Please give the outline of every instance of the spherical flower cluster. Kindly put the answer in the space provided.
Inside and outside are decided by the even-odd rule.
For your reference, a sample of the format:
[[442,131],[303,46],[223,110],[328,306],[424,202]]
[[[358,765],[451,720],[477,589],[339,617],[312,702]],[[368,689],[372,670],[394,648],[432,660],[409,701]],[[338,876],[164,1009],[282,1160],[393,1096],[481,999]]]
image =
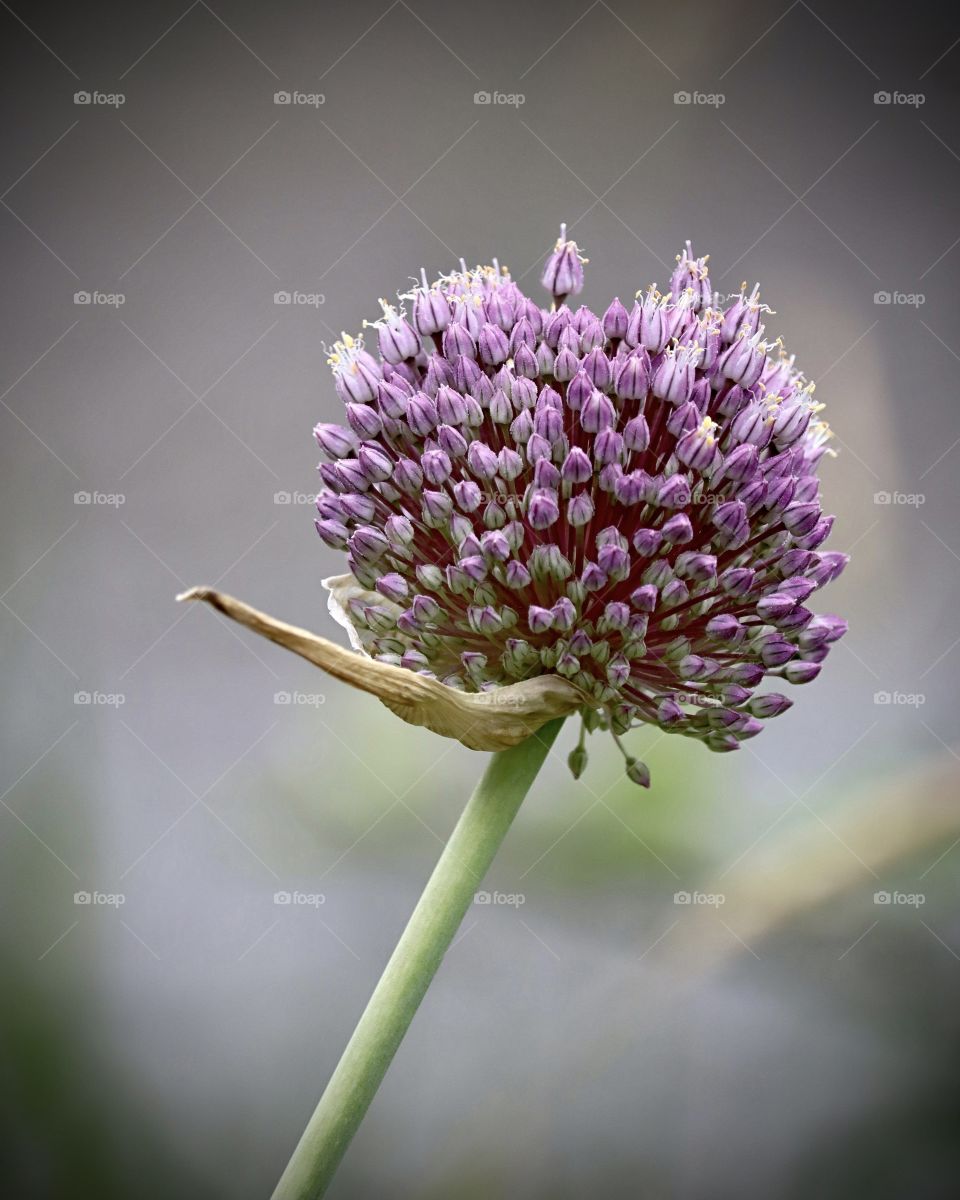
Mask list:
[[[554,302],[546,309],[527,297],[497,263],[420,282],[374,324],[376,348],[345,335],[329,355],[347,424],[319,424],[314,433],[323,452],[317,530],[327,545],[346,551],[355,586],[344,604],[359,643],[371,655],[469,691],[483,691],[551,672],[565,677],[582,693],[585,726],[610,728],[616,739],[640,721],[699,739],[714,751],[732,750],[792,703],[782,693],[755,691],[768,674],[795,684],[811,681],[846,623],[805,606],[813,592],[842,572],[848,556],[820,550],[834,519],[821,513],[817,469],[830,436],[808,384],[779,346],[766,343],[757,288],[724,299],[710,287],[706,258],[681,253],[665,295],[652,284],[629,310],[616,298],[602,314],[564,302],[583,289],[583,258],[563,231],[541,277]],[[628,775],[648,784],[645,766],[627,755]],[[586,763],[582,735],[570,765],[577,775]]]

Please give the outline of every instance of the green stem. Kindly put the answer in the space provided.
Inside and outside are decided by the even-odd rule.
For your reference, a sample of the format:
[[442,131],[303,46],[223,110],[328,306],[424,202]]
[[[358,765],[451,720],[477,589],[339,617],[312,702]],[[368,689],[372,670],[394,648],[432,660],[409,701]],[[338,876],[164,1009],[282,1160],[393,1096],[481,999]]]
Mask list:
[[468,908],[562,725],[562,718],[548,723],[519,745],[494,754],[456,826],[346,1048],[274,1192],[272,1200],[316,1200],[323,1195],[358,1128]]

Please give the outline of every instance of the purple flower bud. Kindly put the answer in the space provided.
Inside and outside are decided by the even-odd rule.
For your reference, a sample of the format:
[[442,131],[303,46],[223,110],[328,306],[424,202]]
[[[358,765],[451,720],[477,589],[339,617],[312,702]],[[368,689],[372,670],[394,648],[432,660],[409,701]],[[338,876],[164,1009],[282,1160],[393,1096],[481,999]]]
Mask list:
[[633,606],[639,611],[645,613],[653,613],[656,608],[658,593],[657,586],[650,584],[646,584],[637,588],[631,593],[630,600]]
[[[650,287],[640,307],[639,324],[636,344],[644,346],[651,354],[659,354],[667,344],[671,335],[664,317],[664,307],[653,286]],[[631,330],[628,330],[627,340],[629,343],[632,324],[631,318]]]
[[820,518],[821,512],[819,505],[815,503],[799,504],[795,503],[786,508],[782,516],[783,523],[790,532],[798,537],[802,537],[812,532]]
[[526,346],[519,346],[514,355],[514,367],[518,375],[532,380],[538,378],[542,367],[535,352]]
[[615,581],[623,580],[628,576],[630,568],[630,559],[627,551],[616,545],[608,544],[601,547],[598,552],[597,564],[602,571]]
[[749,444],[741,444],[725,457],[723,472],[724,477],[740,482],[751,479],[757,472],[759,461],[759,455],[756,446]]
[[487,323],[481,328],[478,340],[479,355],[482,362],[489,366],[493,366],[505,361],[509,354],[509,344],[506,335],[499,326]]
[[694,383],[694,366],[693,357],[687,347],[680,347],[675,351],[668,349],[664,351],[653,370],[651,382],[651,389],[655,396],[675,405],[681,404],[689,399]]
[[629,315],[619,298],[615,298],[604,314],[602,321],[603,332],[609,340],[622,340],[626,334],[629,319]]
[[753,587],[757,572],[749,568],[735,567],[726,569],[719,577],[718,582],[721,589],[731,596],[741,598],[749,595]]
[[374,444],[365,444],[359,449],[358,461],[366,476],[373,483],[383,482],[391,478],[394,471],[394,465],[387,453]]
[[811,532],[803,536],[797,535],[797,545],[801,548],[810,550],[815,549],[825,540],[831,531],[834,519],[831,515],[819,521]]
[[788,613],[795,607],[796,602],[792,597],[778,593],[773,593],[762,597],[757,602],[756,609],[758,616],[767,621],[776,620]]
[[410,400],[407,408],[406,421],[410,429],[416,434],[421,437],[428,435],[436,426],[438,422],[438,415],[436,402],[422,391],[414,395]]
[[319,535],[329,547],[341,550],[346,549],[348,545],[348,528],[340,522],[335,520],[328,519],[326,520],[315,520],[315,526]]
[[348,543],[351,553],[360,561],[366,563],[376,562],[389,548],[389,543],[384,535],[377,529],[371,526],[362,526],[355,530]]
[[480,479],[491,480],[496,476],[498,468],[498,456],[485,443],[478,441],[472,441],[469,446],[467,454],[467,463],[472,473]]
[[664,481],[658,492],[657,501],[663,508],[683,508],[690,504],[691,496],[689,483],[684,475],[676,474]]
[[594,458],[597,464],[602,466],[616,462],[621,462],[624,457],[624,441],[623,436],[611,429],[603,429],[597,435],[594,442]]
[[731,433],[735,440],[753,445],[761,449],[770,443],[772,435],[772,422],[762,406],[754,402],[750,402],[740,410],[731,425]]
[[577,245],[574,241],[566,239],[566,226],[562,224],[560,237],[553,251],[547,259],[541,279],[542,285],[559,301],[568,295],[579,293],[583,289],[584,278],[582,262]]
[[588,524],[594,514],[594,506],[593,501],[589,493],[583,492],[571,498],[567,507],[567,519],[569,524],[575,528]]
[[731,614],[722,613],[710,618],[706,625],[706,631],[709,636],[723,642],[729,642],[737,640],[742,633],[742,627],[737,617]]
[[323,452],[333,459],[343,458],[355,451],[357,444],[357,438],[352,432],[340,426],[333,424],[321,423],[314,426],[314,436]]
[[734,534],[746,520],[747,516],[744,504],[739,499],[722,503],[718,505],[711,519],[714,526],[719,530],[728,534]]
[[561,597],[554,605],[551,611],[553,616],[553,627],[559,630],[568,631],[572,629],[577,617],[577,610],[568,597]]
[[334,464],[334,469],[344,491],[366,491],[370,485],[370,481],[360,461],[347,459]]
[[[698,552],[684,552],[677,556],[676,565],[676,570],[679,576],[698,582],[702,582],[713,579],[717,572],[717,559],[715,555]],[[666,534],[666,525],[663,530]]]
[[581,576],[581,581],[584,587],[589,591],[598,591],[607,586],[608,582],[608,577],[598,564],[591,562],[587,562]]
[[547,529],[559,519],[559,508],[555,494],[548,491],[539,490],[532,493],[527,508],[527,515],[532,528],[539,530]]
[[423,287],[414,293],[412,315],[414,328],[423,336],[430,336],[444,330],[450,321],[450,304],[438,287],[430,288],[426,287],[426,279],[423,275]]
[[580,426],[585,432],[596,433],[603,429],[616,427],[616,410],[610,399],[599,391],[595,389],[588,398],[582,404],[579,415]]
[[399,364],[405,360],[414,358],[420,351],[420,341],[415,330],[403,316],[384,304],[384,320],[378,323],[378,346],[381,357],[386,363]]
[[509,348],[511,355],[515,355],[521,345],[531,350],[535,348],[537,340],[536,332],[530,320],[524,317],[519,320],[509,332]]
[[679,461],[693,470],[706,474],[712,473],[720,465],[721,457],[715,438],[716,425],[709,418],[705,418],[698,428],[684,435],[677,444],[676,454]]
[[747,707],[752,716],[759,719],[768,719],[781,714],[794,705],[793,701],[780,693],[768,693],[761,696],[755,697],[748,703]]
[[643,557],[651,557],[659,551],[663,542],[663,533],[659,530],[646,528],[642,528],[634,532],[632,543],[635,550]]
[[809,405],[801,403],[782,404],[776,415],[773,427],[773,436],[778,445],[784,447],[790,446],[799,440],[807,430],[813,411]]
[[450,475],[452,468],[452,463],[446,452],[440,449],[426,451],[421,457],[421,465],[425,479],[429,482],[438,485],[443,483]]
[[810,682],[819,675],[821,668],[820,663],[808,661],[791,661],[783,668],[783,676],[789,682],[797,685]]
[[677,513],[664,522],[661,530],[663,538],[667,543],[675,545],[689,542],[693,537],[693,529],[689,517],[684,513]]
[[551,610],[540,606],[532,605],[528,609],[527,623],[531,633],[538,634],[545,632],[553,626],[554,614]]
[[593,468],[589,458],[583,450],[578,447],[573,447],[568,454],[561,469],[562,480],[567,483],[584,483],[591,479],[593,474]]
[[757,647],[761,660],[766,667],[770,668],[779,667],[787,662],[796,655],[796,648],[778,634],[770,634],[758,639]]
[[536,433],[552,444],[559,441],[563,434],[564,429],[562,412],[550,406],[539,407],[539,405],[534,417],[534,428]]
[[635,471],[625,475],[621,474],[615,482],[614,491],[617,500],[624,505],[636,505],[642,500],[649,477],[643,471]]
[[449,520],[453,510],[453,503],[449,496],[444,493],[428,490],[424,490],[422,497],[422,516],[425,524],[435,528],[441,527]]
[[442,339],[443,353],[446,359],[453,360],[460,356],[471,358],[475,357],[477,351],[475,343],[466,326],[455,320],[443,332]]
[[523,590],[531,585],[531,576],[526,566],[516,560],[512,560],[506,565],[504,580],[507,586],[516,590]]
[[536,461],[533,477],[533,484],[535,488],[554,491],[559,488],[562,476],[560,471],[548,458],[542,457]]
[[621,399],[634,400],[645,399],[650,389],[650,378],[651,366],[648,352],[642,347],[631,351],[621,359],[616,360],[620,363],[615,376],[615,392]]
[[629,451],[641,453],[649,447],[650,441],[650,430],[646,418],[641,414],[628,421],[624,427],[623,434],[624,447]]
[[504,293],[503,289],[497,289],[485,301],[484,308],[489,321],[500,328],[505,333],[509,334],[513,327],[516,314],[516,306],[508,296]]
[[376,590],[388,599],[398,603],[407,597],[409,589],[407,583],[399,573],[386,573],[377,581]]
[[607,679],[611,686],[615,688],[620,688],[626,683],[630,676],[630,665],[629,661],[621,656],[616,656],[607,664],[606,673]]

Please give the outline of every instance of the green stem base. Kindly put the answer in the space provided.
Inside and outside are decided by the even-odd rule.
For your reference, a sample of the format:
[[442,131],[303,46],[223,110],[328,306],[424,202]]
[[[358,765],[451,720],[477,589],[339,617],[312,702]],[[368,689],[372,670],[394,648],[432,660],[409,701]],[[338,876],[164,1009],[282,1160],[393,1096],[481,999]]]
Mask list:
[[358,1128],[468,908],[563,723],[562,718],[548,723],[519,745],[493,755],[484,774],[460,818],[344,1052],[274,1192],[272,1200],[317,1200],[322,1197]]

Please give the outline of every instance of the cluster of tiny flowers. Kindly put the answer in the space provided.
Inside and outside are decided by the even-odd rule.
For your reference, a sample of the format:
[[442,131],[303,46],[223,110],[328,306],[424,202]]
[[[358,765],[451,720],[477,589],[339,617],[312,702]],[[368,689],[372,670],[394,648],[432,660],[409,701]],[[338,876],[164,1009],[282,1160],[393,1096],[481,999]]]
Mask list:
[[[792,703],[780,692],[755,693],[766,675],[800,684],[813,680],[846,622],[805,607],[812,593],[842,572],[848,556],[820,550],[834,519],[821,513],[817,472],[829,434],[809,385],[780,347],[766,343],[757,288],[724,299],[711,290],[706,258],[695,258],[688,242],[663,295],[654,284],[628,309],[616,298],[601,315],[565,302],[583,288],[583,258],[563,231],[541,277],[553,303],[545,308],[526,296],[499,264],[455,271],[428,285],[426,275],[375,323],[376,347],[345,335],[328,354],[347,424],[319,424],[314,433],[323,452],[317,528],[326,545],[345,551],[358,587],[347,612],[369,654],[461,689],[481,692],[550,672],[565,677],[583,694],[584,726],[609,728],[616,739],[641,722],[702,740],[712,751],[732,750]],[[629,777],[647,785],[648,769],[625,752]],[[569,764],[578,775],[586,762],[583,734]]]

